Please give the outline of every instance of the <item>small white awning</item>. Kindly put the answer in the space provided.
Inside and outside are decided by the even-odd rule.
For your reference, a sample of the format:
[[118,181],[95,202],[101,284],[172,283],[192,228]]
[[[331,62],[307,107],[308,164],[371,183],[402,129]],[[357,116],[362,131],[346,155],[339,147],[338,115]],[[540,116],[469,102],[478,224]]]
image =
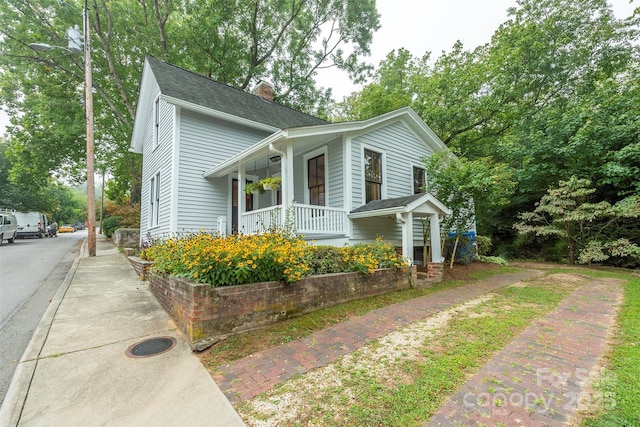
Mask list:
[[402,240],[403,256],[408,257],[411,252],[413,240],[413,217],[429,217],[430,221],[432,262],[441,263],[445,260],[441,256],[440,221],[445,215],[450,215],[452,211],[430,193],[422,193],[403,197],[372,201],[354,210],[347,216],[351,219],[360,219],[384,216],[395,216],[396,220],[402,224]]

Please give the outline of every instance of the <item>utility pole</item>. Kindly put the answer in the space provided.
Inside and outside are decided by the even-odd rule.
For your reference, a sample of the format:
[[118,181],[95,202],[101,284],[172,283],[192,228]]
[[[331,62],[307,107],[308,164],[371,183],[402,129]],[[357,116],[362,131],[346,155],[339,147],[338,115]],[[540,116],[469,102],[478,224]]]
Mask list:
[[89,26],[88,0],[85,0],[83,15],[84,27],[84,54],[85,76],[86,128],[86,154],[87,180],[88,240],[88,251],[90,257],[96,256],[96,229],[95,206],[94,158],[94,118],[92,88],[92,75]]
[[87,178],[87,210],[88,248],[89,256],[96,256],[95,180],[94,177],[94,118],[92,88],[92,75],[89,26],[88,4],[88,0],[85,0],[83,14],[83,25],[84,35],[80,31],[77,25],[67,30],[68,44],[68,48],[41,43],[32,43],[28,46],[37,51],[47,51],[55,48],[62,49],[70,53],[78,53],[83,49],[84,68],[85,80],[85,109],[86,131],[86,156]]

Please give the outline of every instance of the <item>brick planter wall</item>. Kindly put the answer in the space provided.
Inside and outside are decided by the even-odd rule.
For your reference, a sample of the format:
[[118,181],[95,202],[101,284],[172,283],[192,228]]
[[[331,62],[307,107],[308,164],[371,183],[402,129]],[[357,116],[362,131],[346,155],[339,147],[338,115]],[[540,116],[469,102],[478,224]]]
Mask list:
[[433,283],[438,283],[442,281],[444,276],[443,264],[439,263],[429,262],[427,265],[427,275],[429,280]]
[[148,276],[150,269],[153,264],[151,261],[144,260],[141,258],[133,256],[128,256],[127,258],[140,278],[145,281]]
[[372,275],[357,273],[334,274],[308,277],[289,285],[279,282],[267,282],[235,286],[215,287],[205,284],[199,284],[168,276],[161,276],[153,273],[149,275],[149,287],[164,308],[173,318],[178,326],[189,338],[193,348],[201,348],[200,343],[271,324],[286,319],[351,300],[411,288],[416,282],[416,267],[406,267],[401,269],[379,269]]

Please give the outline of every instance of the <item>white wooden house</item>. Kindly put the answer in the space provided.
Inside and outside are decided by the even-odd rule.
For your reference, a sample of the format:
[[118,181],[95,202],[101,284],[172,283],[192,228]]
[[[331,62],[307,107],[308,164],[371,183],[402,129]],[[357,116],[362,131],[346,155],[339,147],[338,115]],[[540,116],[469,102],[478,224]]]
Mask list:
[[[423,226],[420,218],[430,217],[432,262],[441,262],[439,227],[441,218],[450,212],[447,207],[430,194],[420,192],[426,178],[421,158],[447,148],[428,126],[408,107],[364,121],[333,123],[308,115],[273,102],[273,89],[263,82],[251,93],[236,89],[148,56],[145,61],[130,149],[143,155],[143,176],[141,218],[141,238],[207,230],[228,234],[234,232],[255,233],[284,222],[288,212],[297,232],[318,244],[341,245],[370,241],[379,236],[401,248],[405,256],[414,258],[423,246]],[[282,178],[281,188],[259,194],[244,194],[245,183],[260,181],[267,176]]]

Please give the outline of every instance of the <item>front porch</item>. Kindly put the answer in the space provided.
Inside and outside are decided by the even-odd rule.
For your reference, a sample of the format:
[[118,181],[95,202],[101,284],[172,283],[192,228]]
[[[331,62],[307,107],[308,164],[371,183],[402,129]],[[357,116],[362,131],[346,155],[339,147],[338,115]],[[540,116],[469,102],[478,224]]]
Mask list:
[[348,218],[345,209],[322,206],[301,204],[292,204],[288,210],[282,205],[278,205],[241,213],[238,231],[244,234],[253,234],[267,231],[272,229],[290,227],[298,234],[309,237],[318,236],[346,236],[348,228]]

